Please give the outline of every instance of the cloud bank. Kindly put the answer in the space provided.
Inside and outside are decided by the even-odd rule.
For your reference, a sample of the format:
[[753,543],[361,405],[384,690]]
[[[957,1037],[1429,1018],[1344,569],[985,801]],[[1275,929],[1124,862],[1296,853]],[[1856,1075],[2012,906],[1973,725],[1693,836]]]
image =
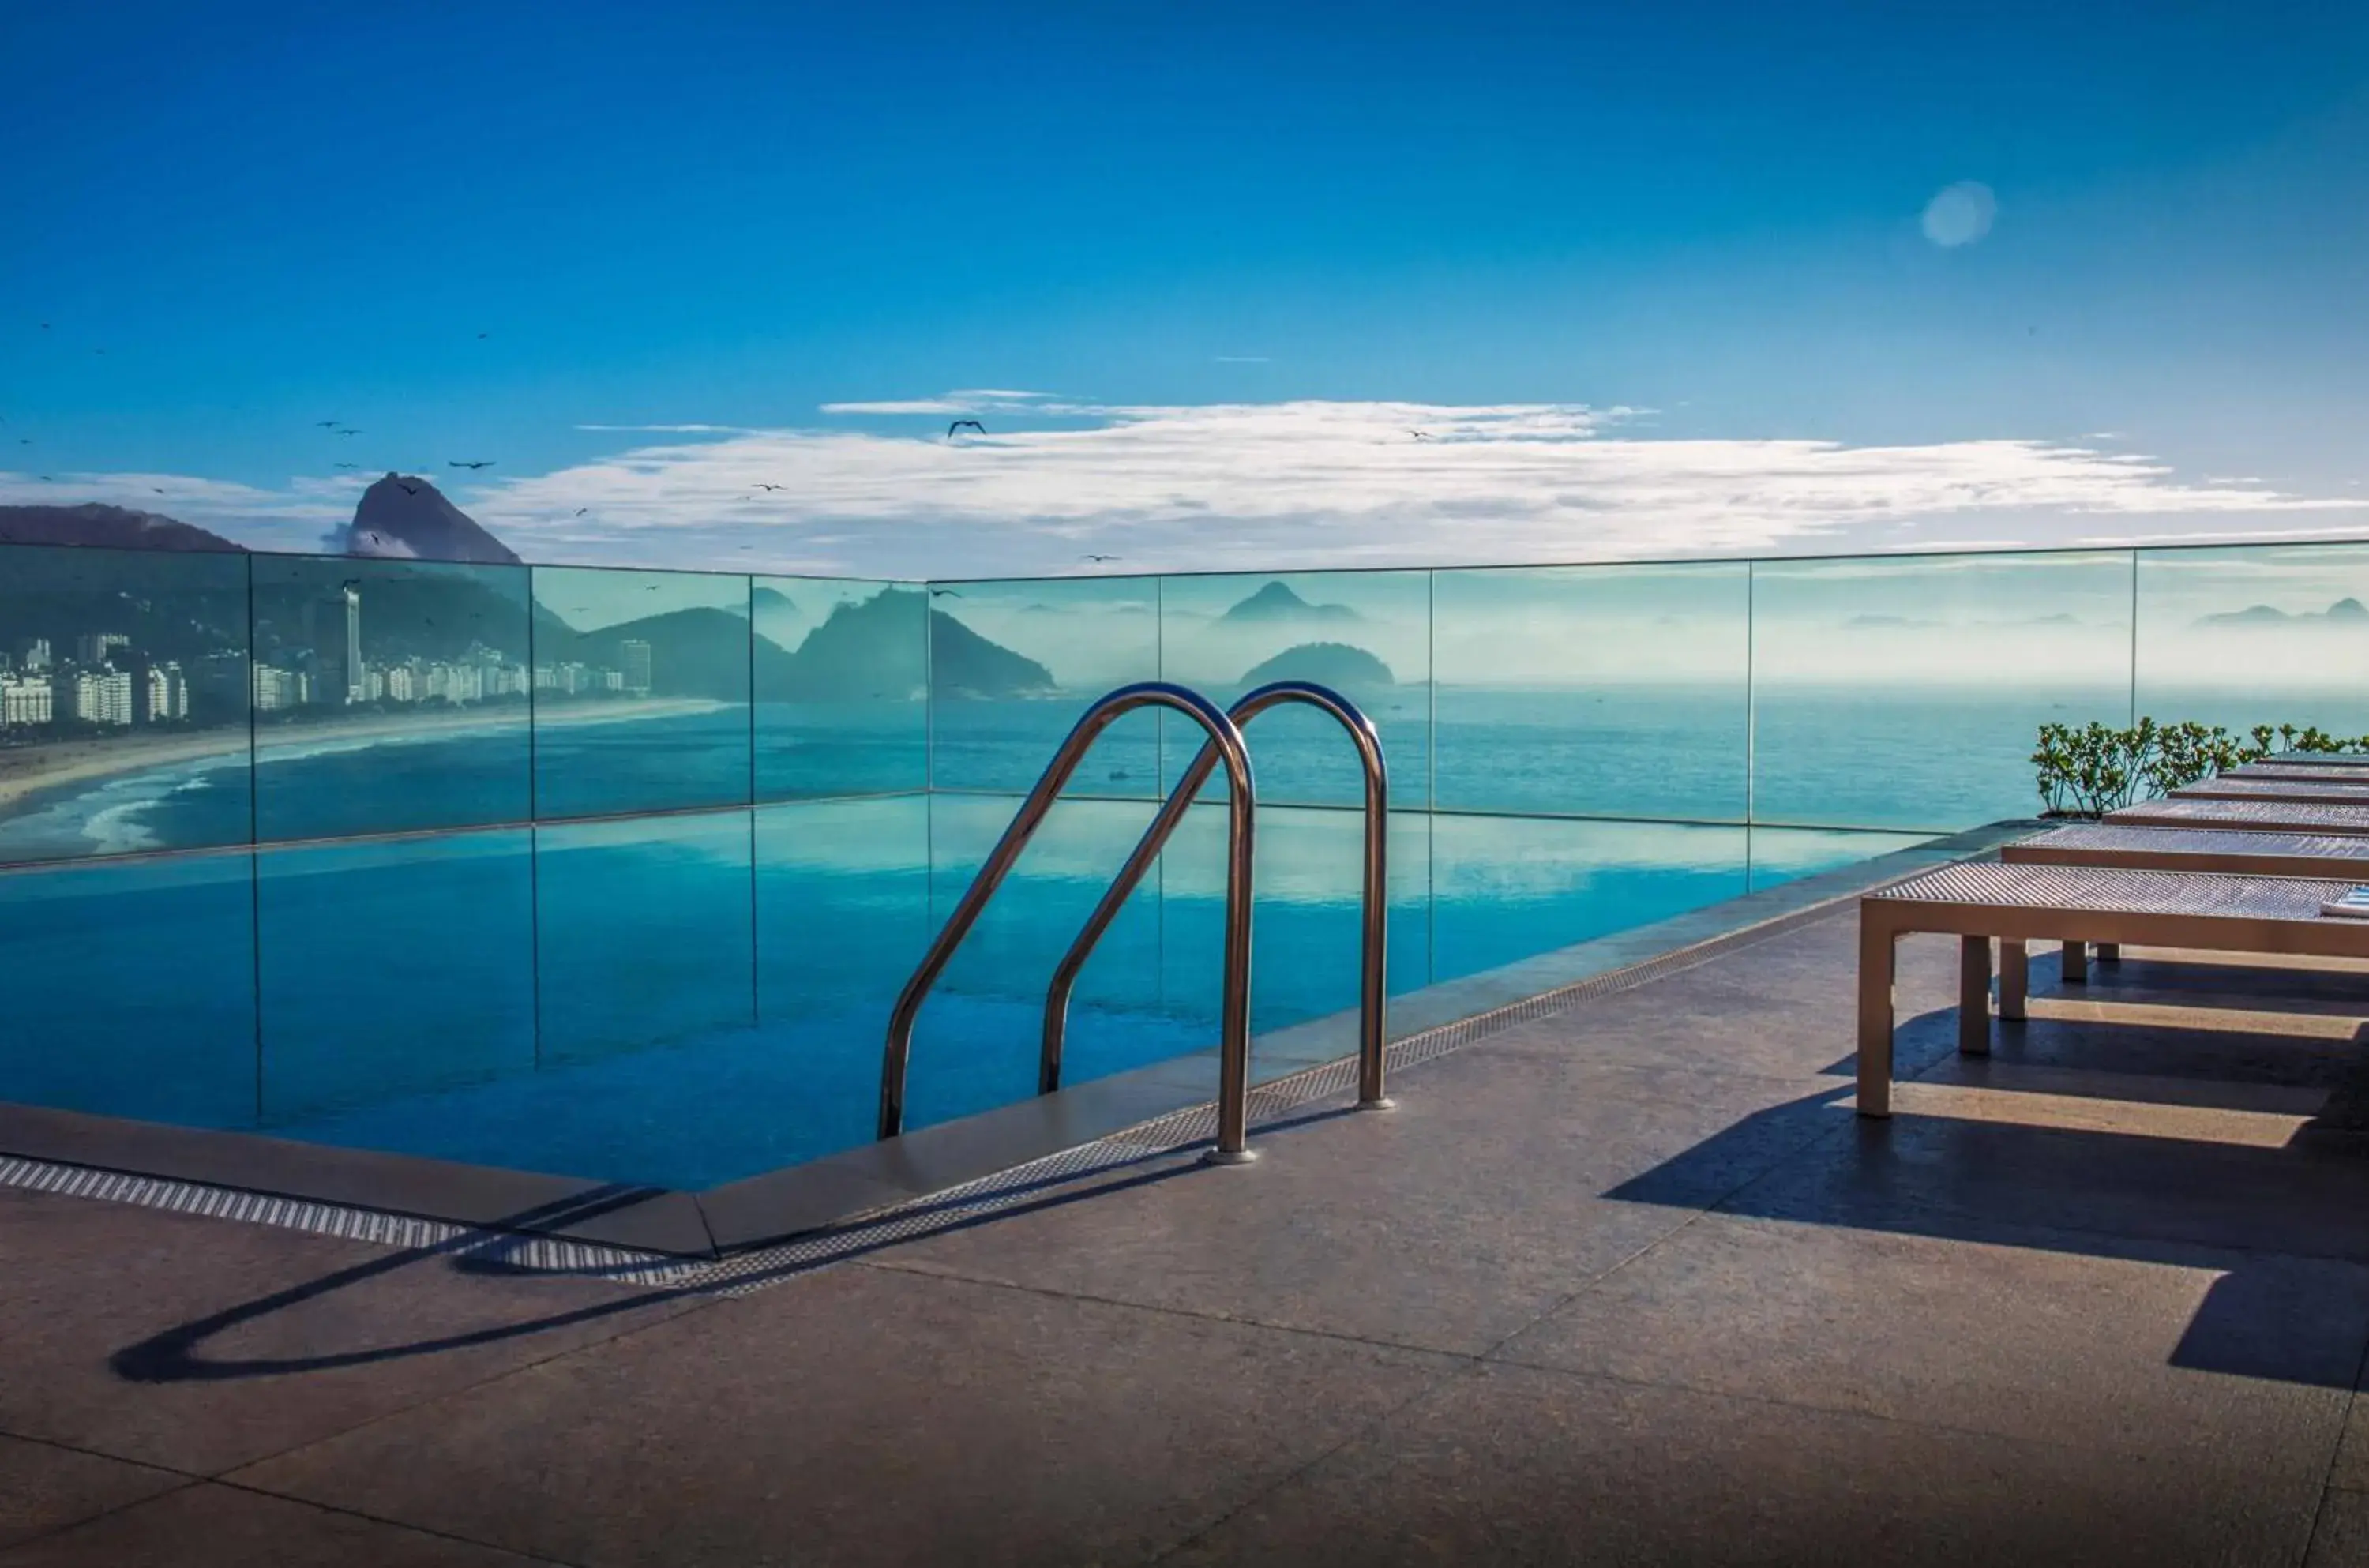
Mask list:
[[[2332,536],[2369,531],[2363,498],[2294,495],[2251,480],[2183,478],[2168,462],[2091,444],[2004,439],[1875,446],[1812,440],[1651,439],[1631,429],[1636,410],[1576,405],[1312,401],[1176,406],[1083,404],[1033,391],[975,389],[922,397],[830,404],[818,428],[643,427],[630,433],[672,436],[551,472],[452,487],[453,499],[530,559],[742,567],[897,577],[1027,575],[1086,569],[1088,553],[1118,557],[1096,569],[1130,570],[1493,564],[1972,545],[2099,544],[2204,537]],[[250,543],[297,546],[349,512],[360,477],[295,479],[280,490],[148,475],[0,475],[0,500],[112,499],[234,531]],[[979,418],[989,432],[945,439],[940,418]]]

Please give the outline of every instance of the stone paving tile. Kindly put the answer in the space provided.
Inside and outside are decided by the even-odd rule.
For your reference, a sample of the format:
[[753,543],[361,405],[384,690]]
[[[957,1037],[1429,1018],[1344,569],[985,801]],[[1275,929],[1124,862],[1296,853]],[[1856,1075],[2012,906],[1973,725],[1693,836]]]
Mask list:
[[529,1568],[541,1560],[224,1486],[203,1482],[7,1551],[0,1551],[0,1568],[313,1568],[330,1562],[340,1568]]
[[2357,1568],[2369,1562],[2369,1492],[2331,1489],[2325,1494],[2304,1568]]
[[2175,1262],[2101,1238],[2006,1230],[1951,1238],[1743,1219],[1709,1214],[1607,1277],[1499,1352],[1514,1361],[2138,1455],[2191,1454],[2201,1448],[2259,1468],[2259,1484],[2307,1511],[2329,1470],[2369,1333],[2369,1267],[2325,1261],[2191,1248]]
[[850,1265],[826,1271],[542,1366],[240,1472],[242,1483],[587,1564],[909,1563],[1040,1564],[1143,1560],[1360,1432],[1454,1368],[1451,1360],[1407,1351]]
[[[0,1188],[0,1430],[193,1472],[210,1474],[683,1310],[690,1304],[582,1279],[518,1277],[468,1271],[451,1256],[415,1257],[366,1244],[84,1199]],[[261,1303],[268,1308],[196,1344],[158,1345],[157,1336]]]
[[189,1483],[188,1478],[174,1471],[140,1465],[47,1444],[0,1436],[0,1550]]
[[2294,1563],[2303,1552],[2311,1513],[2255,1496],[2244,1475],[1824,1411],[1494,1364],[1464,1375],[1302,1475],[1265,1494],[1165,1561],[1179,1565],[1288,1562],[1296,1565],[1871,1562],[1892,1563]]
[[[1251,1168],[1214,1169],[1181,1164],[1082,1184],[1091,1195],[904,1244],[876,1255],[886,1265],[1475,1355],[1807,1141],[1846,1130],[1853,1116],[1837,1099],[1846,1091],[1724,1075],[1595,1066],[1576,1057],[1494,1056],[1484,1045],[1425,1066],[1394,1085],[1402,1108],[1383,1116],[1344,1114],[1258,1136],[1262,1160]],[[1625,1202],[1603,1195],[1659,1166],[1666,1173]]]

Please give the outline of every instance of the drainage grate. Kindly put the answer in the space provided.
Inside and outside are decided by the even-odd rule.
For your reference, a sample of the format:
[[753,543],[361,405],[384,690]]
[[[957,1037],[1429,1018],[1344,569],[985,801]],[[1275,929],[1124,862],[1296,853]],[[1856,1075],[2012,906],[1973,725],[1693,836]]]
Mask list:
[[[362,1208],[0,1155],[0,1185],[87,1197],[429,1253],[466,1256],[520,1272],[593,1277],[648,1288],[733,1295],[747,1294],[821,1266],[1020,1206],[1053,1187],[1215,1139],[1216,1106],[1205,1103],[931,1196],[857,1216],[812,1236],[715,1259],[693,1259],[476,1228]],[[1497,1032],[1679,973],[1826,916],[1858,890],[1403,1038],[1388,1047],[1392,1074],[1461,1048]],[[1354,1093],[1357,1065],[1354,1056],[1308,1069],[1253,1089],[1251,1125],[1270,1124],[1312,1104]]]

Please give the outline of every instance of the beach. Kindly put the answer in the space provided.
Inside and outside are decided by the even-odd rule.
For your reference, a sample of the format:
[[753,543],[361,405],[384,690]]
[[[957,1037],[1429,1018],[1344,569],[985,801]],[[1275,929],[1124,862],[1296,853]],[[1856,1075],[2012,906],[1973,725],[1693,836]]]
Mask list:
[[[0,818],[14,813],[30,795],[78,784],[95,784],[141,772],[219,760],[225,765],[249,755],[251,736],[246,725],[234,724],[202,730],[140,731],[112,738],[88,738],[0,749]],[[439,736],[515,726],[524,721],[529,711],[523,705],[305,720],[258,727],[251,738],[256,758],[269,761],[322,747]],[[567,727],[684,715],[715,711],[728,704],[707,699],[650,698],[607,702],[580,700],[545,704],[533,717],[540,727]]]

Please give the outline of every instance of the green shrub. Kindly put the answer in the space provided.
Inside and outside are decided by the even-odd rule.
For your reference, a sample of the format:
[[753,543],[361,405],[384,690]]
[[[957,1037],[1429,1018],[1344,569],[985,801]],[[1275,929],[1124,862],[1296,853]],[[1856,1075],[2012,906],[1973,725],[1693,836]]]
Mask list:
[[2164,725],[2144,715],[2132,727],[2119,729],[2095,721],[2078,727],[2054,723],[2039,726],[2038,745],[2031,759],[2036,769],[2039,795],[2048,815],[2102,815],[2142,796],[2154,797],[2281,750],[2328,753],[2369,751],[2369,737],[2338,738],[2312,727],[2259,725],[2245,737],[2191,720]]

